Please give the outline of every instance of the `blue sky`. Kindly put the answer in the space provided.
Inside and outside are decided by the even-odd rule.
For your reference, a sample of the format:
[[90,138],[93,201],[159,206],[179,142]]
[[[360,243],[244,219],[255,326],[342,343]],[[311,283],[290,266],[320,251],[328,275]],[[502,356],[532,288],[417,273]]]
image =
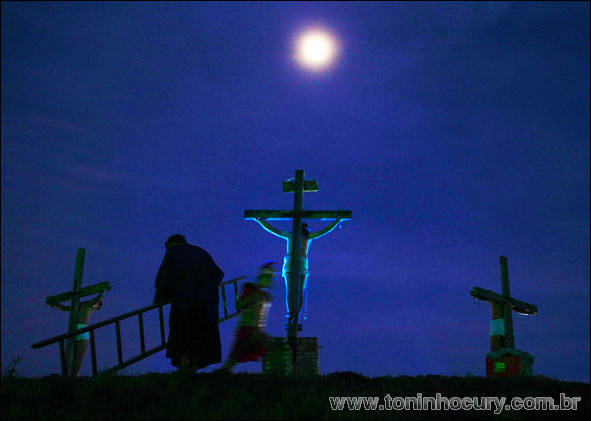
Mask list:
[[[281,192],[281,182],[293,177],[297,168],[319,183],[319,192],[304,194],[304,209],[351,209],[354,219],[311,245],[308,314],[302,335],[319,337],[321,373],[350,370],[369,375],[484,374],[490,314],[487,303],[475,304],[468,292],[475,286],[500,292],[499,255],[508,256],[512,296],[538,306],[538,316],[513,315],[517,348],[535,355],[534,373],[568,380],[589,381],[589,3],[387,3],[357,2],[173,3],[66,3],[2,2],[1,201],[2,369],[16,356],[24,357],[19,367],[29,377],[59,372],[58,346],[31,351],[30,344],[66,331],[67,315],[44,306],[45,297],[71,289],[77,248],[87,248],[83,286],[108,280],[112,286],[94,323],[150,304],[166,238],[180,231],[189,242],[207,249],[229,279],[244,275],[253,277],[262,261],[283,259],[285,243],[242,217],[245,209],[291,209],[294,195]],[[311,26],[327,29],[339,40],[341,54],[331,71],[318,74],[304,70],[293,59],[293,40]],[[284,286],[277,284],[268,329],[272,336],[283,336]],[[98,346],[99,367],[116,363],[115,334],[106,328]],[[169,362],[162,352],[132,367],[129,372],[170,371]],[[123,325],[124,352],[138,350],[136,320]],[[221,324],[223,357],[229,352],[235,321]],[[261,364],[247,363],[235,370],[258,371]],[[158,338],[155,315],[148,336]],[[324,223],[308,221],[314,231]],[[91,370],[88,357],[82,374]]]

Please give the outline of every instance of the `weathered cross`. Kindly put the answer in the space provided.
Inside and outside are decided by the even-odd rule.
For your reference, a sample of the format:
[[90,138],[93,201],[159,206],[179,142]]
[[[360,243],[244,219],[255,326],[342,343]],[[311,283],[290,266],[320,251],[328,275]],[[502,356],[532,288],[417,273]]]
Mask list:
[[323,211],[306,211],[302,210],[303,204],[303,192],[318,192],[318,183],[314,180],[304,180],[304,170],[296,170],[296,174],[295,181],[291,181],[283,182],[283,192],[294,192],[294,206],[292,211],[286,210],[246,210],[244,216],[246,220],[264,219],[271,220],[292,220],[291,245],[291,264],[290,279],[295,281],[289,282],[288,299],[289,308],[288,329],[288,339],[293,339],[289,342],[292,343],[297,339],[300,295],[300,256],[302,237],[302,220],[307,219],[330,220],[352,220],[352,214],[350,210]]
[[[86,296],[111,290],[110,282],[103,282],[83,288],[81,287],[85,253],[85,249],[81,248],[77,250],[77,254],[74,278],[74,286],[72,291],[51,296],[46,298],[46,304],[52,306],[71,299],[71,303],[68,326],[68,334],[77,330],[77,321],[79,309],[80,298]],[[73,336],[67,340],[66,351],[66,358],[67,376],[72,376],[72,370],[74,354],[75,336]]]
[[493,336],[504,336],[504,347],[500,344],[494,345],[491,338],[491,351],[495,351],[501,348],[510,348],[515,349],[514,335],[512,319],[512,311],[528,315],[532,315],[537,313],[537,306],[512,298],[510,294],[508,268],[507,258],[501,255],[500,261],[502,288],[502,295],[496,293],[492,291],[474,287],[470,293],[474,298],[490,302],[493,324],[496,319],[500,325],[496,332],[490,332],[498,334]]

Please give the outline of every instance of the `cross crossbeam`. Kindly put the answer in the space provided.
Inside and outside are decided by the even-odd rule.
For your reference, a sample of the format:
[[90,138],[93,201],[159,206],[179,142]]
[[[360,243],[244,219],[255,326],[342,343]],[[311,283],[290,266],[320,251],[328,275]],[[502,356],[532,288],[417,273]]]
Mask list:
[[[289,210],[246,210],[244,216],[245,220],[254,220],[258,218],[261,218],[269,220],[292,220],[294,216],[294,212]],[[335,220],[352,220],[352,212],[348,210],[326,211],[318,211],[314,210],[310,211],[305,211],[301,210],[301,219]]]
[[474,287],[470,293],[472,297],[482,300],[490,302],[497,302],[502,304],[506,304],[511,306],[512,310],[518,313],[528,315],[533,315],[537,314],[537,306],[512,298],[505,297],[502,295],[489,290],[485,290],[477,287]]
[[98,293],[110,291],[111,287],[109,282],[102,282],[86,287],[82,288],[76,292],[72,291],[52,296],[46,298],[46,305],[52,306],[58,303],[68,300],[72,299],[75,294],[80,298]]

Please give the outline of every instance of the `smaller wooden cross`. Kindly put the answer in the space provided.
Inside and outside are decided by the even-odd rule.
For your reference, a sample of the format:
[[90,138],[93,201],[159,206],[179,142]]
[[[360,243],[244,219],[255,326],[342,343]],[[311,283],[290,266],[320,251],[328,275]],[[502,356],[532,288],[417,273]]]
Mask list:
[[[476,299],[487,301],[491,303],[492,317],[493,320],[503,318],[505,342],[504,348],[511,348],[515,349],[514,335],[512,319],[512,311],[529,315],[537,314],[537,306],[512,298],[510,294],[507,257],[501,256],[500,258],[502,289],[502,295],[496,293],[492,291],[474,287],[470,293]],[[495,352],[495,349],[490,350]]]
[[[84,262],[85,254],[85,249],[81,248],[77,250],[77,254],[74,278],[74,286],[72,291],[51,296],[46,298],[46,304],[52,306],[61,302],[71,299],[70,313],[68,327],[68,334],[77,330],[77,321],[79,309],[80,298],[86,296],[111,290],[110,282],[103,282],[83,288],[81,286]],[[74,355],[75,336],[68,339],[66,347],[66,357],[67,375],[72,377],[72,366]]]

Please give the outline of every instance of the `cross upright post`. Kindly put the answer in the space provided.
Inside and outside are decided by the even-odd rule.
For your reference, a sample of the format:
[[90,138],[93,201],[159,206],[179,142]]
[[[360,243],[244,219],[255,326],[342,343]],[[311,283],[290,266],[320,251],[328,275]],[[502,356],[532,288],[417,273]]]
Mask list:
[[[514,333],[513,329],[512,316],[512,309],[511,305],[503,305],[505,325],[506,339],[506,347],[511,348],[515,348]],[[509,280],[508,269],[508,265],[507,258],[501,255],[500,260],[501,277],[502,287],[502,294],[505,299],[511,299]]]
[[[68,330],[69,334],[77,329],[77,319],[79,308],[80,297],[78,293],[80,292],[82,279],[85,255],[85,249],[80,247],[77,251],[74,279],[74,283],[72,293],[71,310],[69,315]],[[67,376],[70,377],[73,375],[72,370],[73,365],[75,338],[71,337],[67,340],[66,350]]]
[[294,194],[294,204],[292,229],[291,260],[291,281],[289,287],[288,297],[290,312],[291,312],[288,327],[288,337],[294,344],[291,349],[297,348],[297,337],[299,318],[299,313],[298,309],[300,298],[299,294],[300,290],[300,260],[302,221],[301,213],[303,205],[304,181],[304,170],[296,170]]

